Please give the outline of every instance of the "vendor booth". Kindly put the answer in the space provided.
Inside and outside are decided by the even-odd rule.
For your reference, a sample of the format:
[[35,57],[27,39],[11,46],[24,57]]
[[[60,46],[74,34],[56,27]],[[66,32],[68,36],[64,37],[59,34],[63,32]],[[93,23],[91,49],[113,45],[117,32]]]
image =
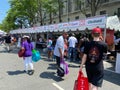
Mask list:
[[[50,25],[42,26],[31,28],[19,29],[10,31],[11,34],[17,34],[21,33],[22,34],[29,34],[27,33],[35,34],[35,38],[37,36],[36,33],[47,34],[47,38],[48,38],[48,34],[49,32],[53,32],[56,33],[65,31],[70,32],[68,31],[74,32],[79,31],[77,32],[85,31],[86,29],[90,31],[92,29],[96,27],[99,27],[103,29],[103,36],[104,40],[108,45],[110,51],[114,51],[114,32],[118,30],[120,30],[120,22],[117,16],[116,15],[114,16],[106,17],[108,16],[100,15],[102,16],[97,16],[84,19],[80,20],[67,22],[55,24]],[[116,63],[119,63],[120,61],[120,59],[118,59],[120,56],[119,56],[120,54],[117,54],[116,59]],[[119,69],[120,70],[120,64],[116,64],[116,72],[119,72],[119,74],[120,72],[118,71],[118,67]]]
[[1,30],[0,31],[0,35],[5,35],[7,33]]

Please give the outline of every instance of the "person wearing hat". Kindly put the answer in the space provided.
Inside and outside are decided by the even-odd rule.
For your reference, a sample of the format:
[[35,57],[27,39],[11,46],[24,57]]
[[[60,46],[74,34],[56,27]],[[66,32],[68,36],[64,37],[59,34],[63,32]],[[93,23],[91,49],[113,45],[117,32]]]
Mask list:
[[86,71],[88,79],[89,85],[89,90],[98,90],[98,87],[101,87],[102,85],[104,73],[103,60],[104,53],[105,55],[107,52],[107,44],[100,39],[100,38],[102,34],[102,33],[101,29],[97,27],[98,28],[94,28],[92,31],[92,34],[93,40],[87,43],[84,49],[84,54],[82,58],[82,61],[80,66],[80,70],[81,72],[84,64],[85,64]]
[[[25,72],[30,75],[31,75],[35,72],[34,71],[32,60],[32,54],[33,46],[30,40],[29,36],[25,35],[23,37],[23,41],[21,47],[22,45],[21,49],[25,51],[24,55],[23,59],[24,57],[24,62]],[[28,66],[30,66],[30,70],[28,70]]]

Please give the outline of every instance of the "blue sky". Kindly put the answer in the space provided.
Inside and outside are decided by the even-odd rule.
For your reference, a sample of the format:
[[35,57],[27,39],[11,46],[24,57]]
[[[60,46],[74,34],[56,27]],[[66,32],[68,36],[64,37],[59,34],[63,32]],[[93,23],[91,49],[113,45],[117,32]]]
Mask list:
[[0,3],[0,24],[5,17],[6,17],[7,13],[7,11],[8,11],[10,7],[8,1],[9,0],[1,0]]

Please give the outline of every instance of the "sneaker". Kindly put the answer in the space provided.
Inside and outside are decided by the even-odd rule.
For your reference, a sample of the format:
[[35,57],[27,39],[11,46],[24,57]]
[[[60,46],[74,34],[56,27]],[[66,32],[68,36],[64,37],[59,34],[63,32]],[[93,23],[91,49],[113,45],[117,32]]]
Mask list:
[[24,73],[28,74],[28,71],[24,70]]
[[30,70],[28,74],[31,75],[35,74],[34,73],[34,70]]

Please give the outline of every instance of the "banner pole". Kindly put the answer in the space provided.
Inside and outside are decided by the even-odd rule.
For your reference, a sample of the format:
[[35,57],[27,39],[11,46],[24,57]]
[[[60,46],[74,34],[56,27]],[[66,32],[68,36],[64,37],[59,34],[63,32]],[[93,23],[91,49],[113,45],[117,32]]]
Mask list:
[[106,34],[107,30],[106,26],[107,22],[107,14],[106,16],[106,21],[104,31],[104,41],[103,39],[104,43],[106,39]]

